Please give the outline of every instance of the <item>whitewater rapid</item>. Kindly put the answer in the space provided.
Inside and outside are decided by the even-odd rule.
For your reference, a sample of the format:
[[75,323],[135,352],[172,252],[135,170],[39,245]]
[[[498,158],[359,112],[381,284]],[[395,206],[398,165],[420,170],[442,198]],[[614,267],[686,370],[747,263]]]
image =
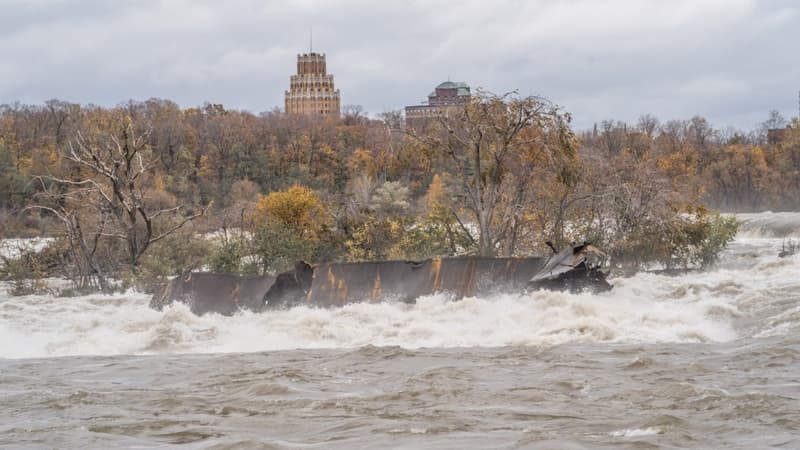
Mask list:
[[368,346],[397,346],[408,349],[431,348],[525,346],[552,346],[569,343],[723,343],[740,339],[785,336],[800,332],[800,255],[780,259],[777,254],[783,239],[800,237],[800,213],[761,213],[736,216],[743,222],[742,230],[716,267],[708,271],[673,277],[646,273],[612,280],[613,290],[603,294],[575,294],[545,291],[455,300],[444,293],[422,297],[414,304],[353,304],[341,308],[319,309],[302,307],[259,314],[244,312],[229,318],[213,314],[197,317],[185,305],[175,304],[159,312],[148,308],[149,296],[133,292],[116,295],[94,295],[66,298],[43,295],[13,297],[0,290],[0,358],[32,358],[75,355],[154,355],[196,353],[230,353],[306,349],[347,349]]

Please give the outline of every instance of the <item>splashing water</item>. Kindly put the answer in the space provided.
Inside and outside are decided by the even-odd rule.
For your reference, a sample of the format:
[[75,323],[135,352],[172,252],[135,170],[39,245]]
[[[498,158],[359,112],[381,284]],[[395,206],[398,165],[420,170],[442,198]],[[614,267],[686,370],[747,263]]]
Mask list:
[[354,348],[368,345],[413,348],[532,346],[549,346],[567,343],[670,343],[727,342],[735,339],[780,336],[800,331],[800,270],[800,256],[777,258],[781,237],[800,234],[800,213],[766,213],[742,215],[743,231],[714,270],[674,277],[643,273],[630,278],[613,279],[614,290],[601,294],[574,294],[544,291],[454,300],[446,294],[423,296],[413,305],[389,303],[353,304],[341,308],[321,309],[303,307],[259,314],[245,312],[232,317],[214,315],[194,316],[185,305],[176,304],[160,312],[148,308],[149,296],[136,293],[59,298],[43,296],[12,297],[0,293],[0,341],[12,344],[0,348],[0,357],[13,358],[82,355],[219,353],[320,348]]

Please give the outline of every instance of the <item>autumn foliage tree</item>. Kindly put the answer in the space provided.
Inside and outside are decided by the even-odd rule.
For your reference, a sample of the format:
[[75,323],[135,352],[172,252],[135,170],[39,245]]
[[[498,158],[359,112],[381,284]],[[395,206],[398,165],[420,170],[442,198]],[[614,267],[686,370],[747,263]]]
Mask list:
[[299,260],[314,261],[323,250],[329,230],[329,217],[320,199],[314,191],[304,186],[296,185],[282,191],[277,191],[261,197],[255,207],[252,218],[254,226],[254,249],[261,261],[263,270],[273,272],[286,270]]
[[500,96],[479,91],[461,107],[453,107],[444,115],[436,119],[436,124],[426,132],[413,134],[417,139],[440,155],[457,183],[464,210],[468,212],[470,221],[477,227],[476,233],[467,227],[462,227],[476,243],[477,251],[481,256],[510,255],[514,252],[516,238],[525,224],[524,205],[530,203],[533,194],[531,179],[534,169],[548,161],[574,157],[576,140],[569,126],[570,116],[545,99],[537,97],[521,97],[513,93]]
[[[49,254],[71,266],[70,277],[81,275],[97,288],[100,277],[117,277],[123,271],[168,275],[199,267],[236,272],[279,271],[302,258],[310,261],[421,258],[452,255],[524,255],[548,252],[543,242],[551,239],[558,247],[580,239],[593,239],[623,264],[640,268],[655,261],[663,266],[709,259],[732,228],[709,208],[731,211],[800,209],[800,122],[792,121],[779,142],[766,142],[766,128],[787,125],[772,115],[763,126],[750,132],[715,128],[703,117],[662,121],[647,115],[633,125],[609,119],[576,137],[570,128],[570,116],[546,99],[509,94],[497,96],[479,90],[465,105],[448,108],[446,116],[432,118],[425,129],[404,129],[402,113],[396,110],[371,119],[360,107],[350,107],[340,118],[288,115],[276,109],[256,114],[211,103],[185,109],[168,100],[131,101],[109,108],[51,100],[40,105],[0,104],[0,218],[5,236],[48,235],[61,238]],[[183,222],[207,208],[208,214]]]
[[604,248],[610,256],[614,265],[632,271],[655,265],[664,268],[709,265],[736,233],[736,220],[721,217],[704,207],[700,201],[706,187],[698,183],[704,179],[699,174],[704,160],[709,161],[715,159],[712,149],[705,156],[692,148],[699,142],[710,146],[706,137],[701,138],[702,121],[694,120],[678,135],[680,127],[674,123],[669,125],[672,134],[656,136],[653,132],[620,124],[605,124],[602,131],[585,135],[579,152],[582,166],[572,197],[571,210],[572,233],[589,239]]

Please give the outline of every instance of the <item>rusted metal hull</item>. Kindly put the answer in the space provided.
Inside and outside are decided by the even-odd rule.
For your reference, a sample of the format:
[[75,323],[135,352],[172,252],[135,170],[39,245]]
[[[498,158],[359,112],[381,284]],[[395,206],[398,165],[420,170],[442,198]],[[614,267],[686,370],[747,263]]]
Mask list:
[[607,255],[587,241],[581,244],[575,244],[560,251],[548,258],[544,265],[530,280],[528,286],[534,289],[567,290],[574,292],[578,292],[588,288],[596,292],[611,290],[611,286],[606,279],[606,274],[599,269],[599,263]]
[[421,261],[390,261],[355,263],[324,263],[315,267],[309,286],[298,285],[294,296],[285,296],[278,298],[268,291],[263,302],[267,308],[283,308],[301,304],[322,307],[339,306],[356,302],[396,301],[411,302],[420,296],[443,292],[448,292],[459,298],[503,291],[520,292],[525,288],[531,276],[541,269],[545,258],[494,258],[465,257],[455,258],[430,259]]
[[269,275],[246,275],[242,276],[231,274],[200,272],[196,272],[179,276],[167,283],[155,293],[149,307],[160,310],[165,306],[173,302],[181,302],[187,304],[193,313],[200,315],[207,313],[216,313],[226,315],[231,315],[240,310],[262,311],[263,295],[274,285],[276,277]]
[[601,290],[610,289],[604,274],[586,260],[596,248],[582,244],[563,251],[549,258],[536,257],[522,258],[493,258],[471,257],[432,259],[420,261],[391,261],[348,263],[324,263],[314,266],[299,262],[293,270],[274,276],[239,276],[227,274],[195,273],[176,278],[153,297],[150,306],[158,309],[174,301],[188,303],[195,314],[214,313],[230,315],[241,309],[256,311],[287,308],[302,305],[314,307],[333,307],[358,302],[396,301],[412,302],[421,296],[447,292],[458,298],[505,292],[522,292],[529,289],[580,290],[587,288]]

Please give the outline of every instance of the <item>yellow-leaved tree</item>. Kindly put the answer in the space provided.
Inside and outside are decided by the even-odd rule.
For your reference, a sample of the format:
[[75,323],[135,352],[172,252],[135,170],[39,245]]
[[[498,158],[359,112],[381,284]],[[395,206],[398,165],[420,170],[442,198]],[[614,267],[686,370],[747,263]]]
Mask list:
[[261,197],[256,205],[254,218],[256,223],[273,222],[291,229],[307,239],[317,239],[320,231],[327,222],[325,210],[319,198],[313,190],[303,186],[295,185],[283,191],[277,191]]
[[256,251],[264,271],[275,272],[287,270],[296,262],[300,260],[312,261],[317,259],[324,250],[327,240],[324,235],[329,231],[329,215],[315,191],[303,186],[295,185],[283,191],[273,192],[260,198],[253,214],[254,232],[253,237]]

